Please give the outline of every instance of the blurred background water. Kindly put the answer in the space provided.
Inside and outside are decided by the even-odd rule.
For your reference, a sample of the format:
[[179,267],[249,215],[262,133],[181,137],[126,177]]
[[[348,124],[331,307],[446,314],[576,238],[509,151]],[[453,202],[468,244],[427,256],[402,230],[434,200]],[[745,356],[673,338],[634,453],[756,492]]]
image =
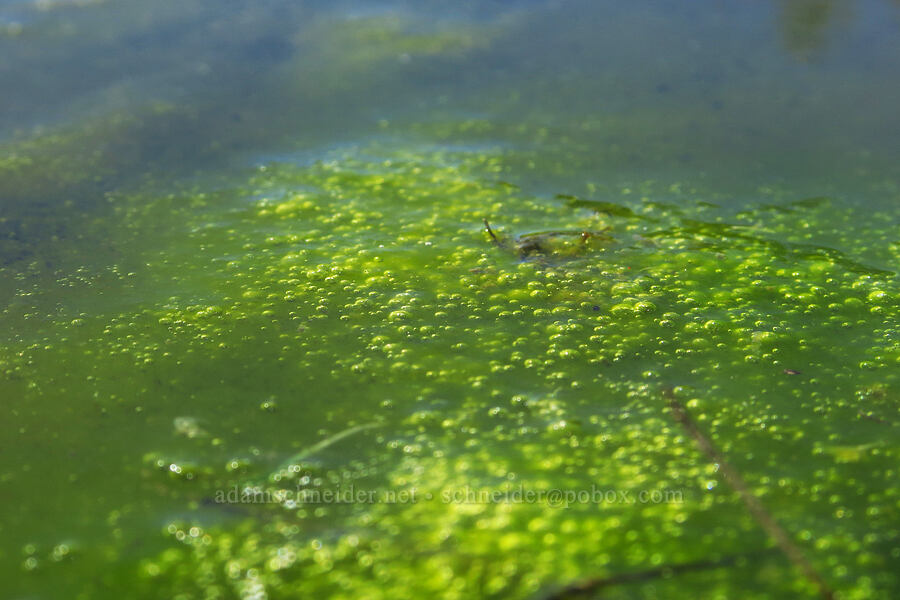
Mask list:
[[[179,443],[169,439],[179,404],[196,393],[188,412],[202,421],[227,423],[217,446],[244,451],[268,431],[268,460],[276,464],[290,456],[291,424],[223,415],[219,405],[236,406],[248,395],[254,405],[297,382],[248,381],[241,391],[200,391],[200,382],[228,372],[228,362],[189,374],[159,396],[162,416],[120,415],[109,429],[87,399],[144,394],[128,363],[109,363],[103,384],[87,383],[93,338],[70,324],[96,321],[98,332],[121,315],[204,300],[206,278],[204,248],[178,229],[184,205],[194,202],[190,233],[232,227],[208,246],[250,231],[279,236],[282,229],[230,218],[273,190],[242,183],[278,163],[300,167],[372,159],[357,175],[390,163],[393,152],[462,156],[508,152],[503,181],[552,206],[556,195],[648,194],[658,201],[706,200],[734,213],[761,205],[763,197],[785,206],[796,200],[828,197],[853,215],[830,229],[822,225],[808,242],[826,245],[859,271],[893,277],[899,248],[884,235],[858,247],[847,239],[865,240],[877,212],[879,235],[895,226],[900,170],[900,3],[891,0],[625,1],[556,0],[455,2],[230,0],[0,0],[0,293],[3,353],[0,497],[5,517],[0,529],[0,561],[11,597],[54,597],[90,579],[89,569],[114,561],[98,549],[110,542],[129,566],[166,548],[156,535],[166,520],[196,511],[196,506],[162,484],[136,484],[127,476],[146,452],[181,448],[195,422],[180,420]],[[319,421],[330,421],[331,433],[361,408],[324,383],[298,426],[304,446],[320,439]],[[88,549],[87,566],[35,578],[31,558],[70,539]],[[356,335],[335,325],[331,331],[335,354]],[[779,241],[802,239],[804,211],[795,214],[796,230],[779,231]],[[41,348],[72,348],[61,363],[41,355]],[[406,214],[385,204],[382,219],[406,224]],[[121,527],[117,510],[127,505],[140,515]],[[455,159],[443,157],[423,166],[455,170]],[[239,259],[236,250],[214,256],[221,263]],[[184,451],[201,463],[209,449]],[[364,395],[393,394],[373,384]],[[837,353],[833,367],[849,358]]]
[[685,6],[664,2],[627,3],[463,2],[451,8],[442,3],[130,2],[5,2],[0,13],[4,102],[0,132],[5,140],[32,135],[37,131],[115,112],[138,113],[157,103],[172,103],[184,109],[129,138],[135,164],[124,170],[137,173],[164,162],[190,165],[211,154],[222,159],[241,151],[267,151],[303,138],[309,144],[333,142],[335,136],[363,135],[381,119],[415,120],[440,112],[516,122],[526,118],[549,126],[580,121],[587,131],[595,121],[614,116],[619,130],[603,134],[619,148],[616,167],[656,174],[667,169],[691,169],[696,175],[736,180],[845,174],[877,155],[885,166],[896,162],[894,109],[897,99],[897,4],[887,1],[840,2],[788,0],[753,3],[700,2]]

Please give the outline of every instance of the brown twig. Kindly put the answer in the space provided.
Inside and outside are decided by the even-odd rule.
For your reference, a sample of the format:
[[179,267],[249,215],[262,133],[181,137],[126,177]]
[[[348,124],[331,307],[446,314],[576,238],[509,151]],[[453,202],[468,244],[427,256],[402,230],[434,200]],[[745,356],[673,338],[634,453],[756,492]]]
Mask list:
[[863,411],[858,411],[858,416],[870,420],[884,424],[889,424],[886,420],[876,416],[867,414],[862,412]]
[[483,221],[487,232],[488,232],[494,243],[498,245],[500,244],[500,240],[498,238],[494,233],[486,217]]
[[790,561],[818,590],[820,597],[827,600],[833,600],[835,597],[833,592],[806,557],[801,549],[793,542],[789,536],[753,493],[738,471],[726,461],[724,456],[700,429],[691,417],[684,406],[675,396],[671,389],[666,389],[663,393],[672,411],[673,416],[679,424],[695,441],[700,450],[712,461],[716,463],[726,482],[739,496],[747,509],[759,525],[773,540],[778,547]]
[[767,552],[756,552],[758,553],[732,555],[712,560],[705,560],[672,565],[668,565],[642,571],[619,574],[601,578],[594,578],[571,584],[559,589],[544,597],[544,600],[564,600],[596,593],[605,588],[617,585],[636,583],[689,572],[715,569],[733,566],[742,559],[755,558],[769,553]]

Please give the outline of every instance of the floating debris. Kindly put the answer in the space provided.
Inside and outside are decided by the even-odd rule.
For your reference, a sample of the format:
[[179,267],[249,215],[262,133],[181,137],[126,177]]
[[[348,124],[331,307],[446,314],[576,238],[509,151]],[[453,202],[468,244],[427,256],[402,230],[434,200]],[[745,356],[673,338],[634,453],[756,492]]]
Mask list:
[[208,432],[200,426],[198,419],[190,416],[179,416],[174,419],[173,422],[174,429],[176,434],[191,439],[208,436]]

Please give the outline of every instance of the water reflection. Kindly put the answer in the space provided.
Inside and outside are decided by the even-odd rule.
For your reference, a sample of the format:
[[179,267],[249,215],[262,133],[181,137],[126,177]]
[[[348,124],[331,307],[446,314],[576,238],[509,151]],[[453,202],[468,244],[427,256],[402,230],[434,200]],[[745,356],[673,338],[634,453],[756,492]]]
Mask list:
[[837,2],[833,0],[781,0],[779,24],[785,46],[790,53],[802,60],[808,60],[825,48],[831,31],[844,27],[850,22],[851,4],[845,1]]
[[[105,189],[157,167],[173,177],[181,166],[190,171],[243,152],[281,150],[284,145],[332,143],[337,135],[360,137],[382,120],[434,121],[437,107],[444,111],[483,115],[488,123],[566,122],[566,115],[580,114],[580,125],[603,122],[602,132],[622,144],[621,156],[646,157],[649,148],[663,144],[670,152],[646,163],[674,165],[689,156],[710,171],[723,171],[723,155],[747,164],[763,161],[794,144],[779,165],[835,143],[808,164],[823,165],[829,151],[857,145],[867,152],[879,153],[884,129],[880,122],[894,117],[896,42],[887,28],[870,28],[896,15],[900,0],[787,0],[726,6],[712,1],[680,5],[659,1],[635,5],[581,1],[562,6],[547,2],[462,2],[449,14],[431,0],[413,4],[399,0],[364,7],[353,1],[339,3],[230,0],[221,4],[202,0],[152,4],[131,1],[46,3],[0,0],[0,86],[4,91],[0,121],[2,153],[23,155],[13,176],[0,171],[0,197],[34,206],[32,199],[98,197],[98,181]],[[802,68],[802,62],[824,59],[824,50],[867,65],[865,72],[833,60],[817,71]],[[81,124],[90,130],[71,133],[69,142],[36,139],[67,124]],[[876,83],[880,93],[865,113],[847,111]],[[797,62],[811,79],[797,83]],[[65,180],[62,166],[78,176]],[[852,30],[860,22],[870,27],[862,32]]]
[[[827,48],[830,40],[850,27],[857,16],[857,4],[847,0],[778,0],[779,6],[778,20],[784,46],[791,55],[802,61],[813,60]],[[888,3],[900,9],[900,0],[887,0]]]

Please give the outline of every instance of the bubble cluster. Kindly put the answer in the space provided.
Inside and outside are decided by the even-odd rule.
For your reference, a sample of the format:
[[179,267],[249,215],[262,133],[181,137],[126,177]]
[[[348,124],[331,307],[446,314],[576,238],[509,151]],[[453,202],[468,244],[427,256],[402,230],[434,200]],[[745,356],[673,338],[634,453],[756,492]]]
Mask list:
[[[38,403],[45,395],[67,394],[70,405],[131,432],[144,457],[123,457],[122,471],[162,505],[180,508],[163,531],[163,548],[120,577],[136,577],[136,593],[193,597],[394,597],[414,595],[525,597],[587,575],[626,572],[755,551],[739,568],[703,575],[719,596],[765,597],[809,591],[780,557],[768,554],[765,534],[667,411],[662,391],[671,389],[828,579],[848,599],[897,586],[897,447],[896,437],[898,285],[880,251],[892,241],[898,216],[887,212],[870,214],[864,240],[834,225],[857,218],[838,200],[795,207],[773,192],[737,213],[679,196],[678,212],[625,194],[598,205],[529,192],[503,182],[520,156],[508,149],[465,151],[410,144],[343,150],[309,166],[272,162],[215,193],[190,189],[162,196],[151,190],[120,194],[111,200],[124,238],[152,239],[129,265],[115,268],[120,301],[73,313],[30,302],[26,285],[17,292],[21,319],[44,323],[37,334],[10,340],[0,354],[3,391]],[[681,492],[682,502],[581,504],[444,502],[460,489],[501,492],[512,484],[535,492],[613,490],[613,498]],[[524,254],[501,242],[547,231],[606,231],[605,243],[573,249],[566,241]],[[382,501],[312,503],[297,490],[322,493],[351,486]],[[29,573],[69,555],[59,546],[20,559]],[[665,597],[683,597],[681,583],[664,580],[653,585]],[[234,489],[241,502],[217,501],[217,493]],[[128,557],[126,540],[102,549]],[[647,197],[669,193],[648,183],[640,188]],[[489,215],[497,243],[483,227]],[[406,501],[384,501],[402,490]]]

